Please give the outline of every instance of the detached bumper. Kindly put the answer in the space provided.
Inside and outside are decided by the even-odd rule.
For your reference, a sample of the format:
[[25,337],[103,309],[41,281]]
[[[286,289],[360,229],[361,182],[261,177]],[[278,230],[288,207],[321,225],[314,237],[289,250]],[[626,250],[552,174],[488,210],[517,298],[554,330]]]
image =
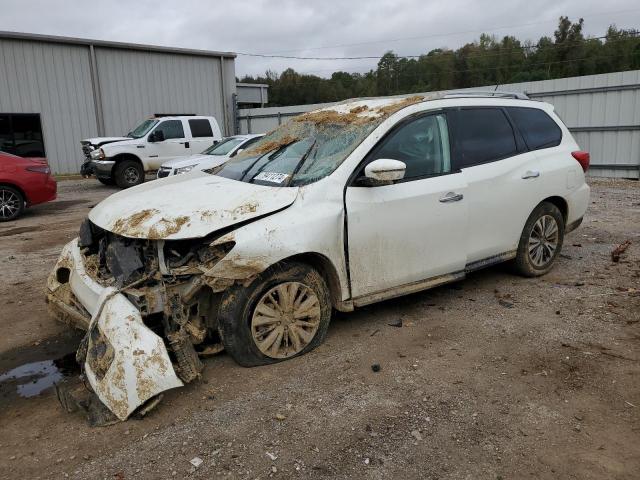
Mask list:
[[47,284],[47,301],[56,318],[66,320],[78,327],[88,330],[87,340],[87,352],[84,367],[89,382],[101,401],[121,420],[125,420],[130,414],[145,402],[163,391],[183,385],[175,372],[163,340],[144,325],[140,312],[124,295],[114,288],[102,286],[88,275],[83,264],[83,257],[77,244],[77,238],[65,246]]

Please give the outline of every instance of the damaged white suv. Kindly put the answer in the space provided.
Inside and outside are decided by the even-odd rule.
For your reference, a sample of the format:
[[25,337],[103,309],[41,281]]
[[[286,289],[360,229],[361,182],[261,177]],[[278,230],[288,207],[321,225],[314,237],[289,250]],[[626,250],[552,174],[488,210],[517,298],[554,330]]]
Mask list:
[[48,303],[57,318],[88,330],[78,354],[89,382],[99,399],[121,420],[161,392],[198,378],[202,366],[199,357],[225,349],[241,366],[265,365],[305,353],[323,342],[333,309],[342,311],[461,279],[470,271],[510,259],[526,277],[548,273],[560,251],[565,233],[579,226],[590,199],[584,175],[590,158],[578,146],[550,105],[504,94],[452,94],[421,97],[353,100],[296,117],[220,167],[166,178],[117,193],[95,207],[80,229],[80,236],[66,245],[48,281]]

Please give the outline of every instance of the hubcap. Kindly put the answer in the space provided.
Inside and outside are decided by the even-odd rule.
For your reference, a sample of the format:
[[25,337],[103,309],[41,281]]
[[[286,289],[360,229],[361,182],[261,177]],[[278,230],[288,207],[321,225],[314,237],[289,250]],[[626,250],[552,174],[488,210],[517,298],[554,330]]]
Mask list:
[[14,192],[4,189],[0,189],[0,217],[7,219],[11,218],[19,211],[20,205],[20,199]]
[[285,282],[269,290],[259,301],[254,311],[251,323],[251,328],[253,340],[260,351],[268,357],[281,359],[292,356],[300,352],[312,341],[316,334],[320,323],[321,315],[320,302],[314,291],[302,283],[296,282]]
[[138,182],[139,178],[139,174],[138,170],[134,167],[129,167],[125,169],[124,174],[123,174],[126,182],[130,184],[133,184]]
[[540,268],[546,266],[552,259],[557,249],[559,234],[558,225],[554,217],[548,215],[544,215],[537,220],[531,232],[529,240],[529,257],[533,265]]

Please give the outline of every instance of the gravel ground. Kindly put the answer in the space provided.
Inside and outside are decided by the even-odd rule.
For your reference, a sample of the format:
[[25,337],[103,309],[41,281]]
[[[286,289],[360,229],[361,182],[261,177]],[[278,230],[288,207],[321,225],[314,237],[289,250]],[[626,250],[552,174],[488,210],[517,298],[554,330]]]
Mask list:
[[[535,280],[513,276],[503,265],[475,273],[462,282],[335,316],[326,343],[308,355],[276,365],[249,369],[239,367],[225,354],[206,360],[203,380],[169,393],[148,417],[102,428],[89,428],[81,415],[63,413],[51,388],[29,399],[18,396],[16,381],[0,382],[0,478],[272,478],[605,479],[638,479],[640,463],[640,183],[631,181],[592,180],[592,204],[581,228],[567,236],[560,261],[551,273]],[[47,317],[43,297],[44,281],[63,244],[73,237],[90,206],[114,191],[92,181],[61,181],[58,201],[32,209],[20,221],[0,226],[0,255],[4,266],[0,292],[0,374],[27,362],[48,360],[73,350],[78,337]],[[612,262],[610,250],[627,239],[633,242],[617,263]],[[197,457],[203,462],[196,468],[189,462]]]

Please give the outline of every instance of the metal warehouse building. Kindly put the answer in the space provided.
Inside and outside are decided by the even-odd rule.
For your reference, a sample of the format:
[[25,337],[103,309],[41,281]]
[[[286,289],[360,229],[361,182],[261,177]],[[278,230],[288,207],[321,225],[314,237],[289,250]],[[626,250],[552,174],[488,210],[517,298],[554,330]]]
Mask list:
[[7,32],[0,32],[0,150],[27,156],[45,155],[55,173],[77,173],[82,162],[80,139],[98,136],[122,136],[146,118],[158,114],[198,114],[215,116],[224,134],[230,134],[234,131],[235,67],[235,53],[204,51]]

